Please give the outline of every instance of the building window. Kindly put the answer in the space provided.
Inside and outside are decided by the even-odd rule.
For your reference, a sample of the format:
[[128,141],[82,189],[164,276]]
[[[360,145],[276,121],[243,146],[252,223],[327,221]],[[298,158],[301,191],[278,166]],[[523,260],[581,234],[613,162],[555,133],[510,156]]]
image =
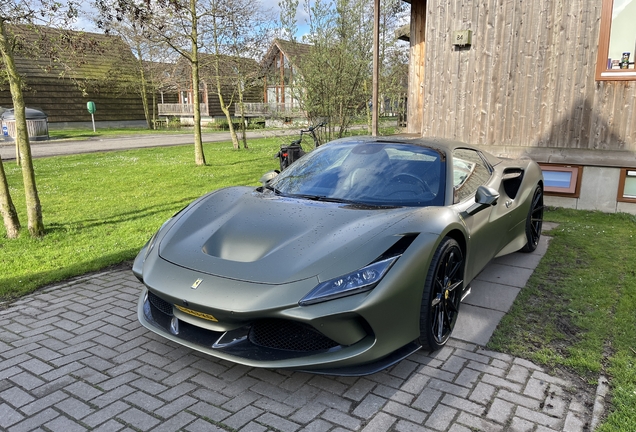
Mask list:
[[547,195],[565,196],[578,198],[580,193],[580,189],[582,166],[556,165],[539,164],[543,172],[544,182],[544,190]]
[[623,202],[627,202],[636,203],[636,169],[630,168],[622,168],[621,173],[618,191],[617,201]]
[[598,55],[596,69],[596,80],[636,80],[636,70],[634,66],[634,60],[636,56],[636,12],[636,0],[603,0],[602,5]]

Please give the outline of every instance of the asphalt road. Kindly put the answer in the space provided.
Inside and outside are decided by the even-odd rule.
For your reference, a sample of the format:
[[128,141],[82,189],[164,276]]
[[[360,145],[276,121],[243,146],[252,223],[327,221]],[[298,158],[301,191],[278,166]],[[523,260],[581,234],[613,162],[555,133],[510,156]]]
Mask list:
[[[34,158],[73,154],[133,149],[142,148],[193,144],[193,134],[168,134],[136,135],[108,138],[98,138],[80,141],[70,140],[59,140],[37,141],[31,142],[31,151]],[[290,135],[295,139],[298,135],[298,129],[285,130],[251,131],[247,132],[248,139],[266,137],[282,137]],[[3,161],[16,160],[15,142],[0,141],[0,156]],[[230,132],[216,132],[214,133],[203,133],[203,143],[230,141]]]

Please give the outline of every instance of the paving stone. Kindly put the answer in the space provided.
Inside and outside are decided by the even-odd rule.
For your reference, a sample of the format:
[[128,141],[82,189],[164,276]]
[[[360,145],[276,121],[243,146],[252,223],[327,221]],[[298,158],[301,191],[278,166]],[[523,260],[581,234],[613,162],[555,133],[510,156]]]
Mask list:
[[129,409],[131,407],[129,405],[120,401],[116,401],[111,404],[104,407],[94,412],[88,416],[83,419],[82,422],[93,428],[104,424],[108,423],[118,415],[123,412]]
[[508,380],[521,383],[525,383],[530,375],[530,371],[526,367],[519,365],[515,364],[511,367],[506,379]]
[[457,418],[457,422],[464,425],[479,431],[497,432],[504,431],[504,427],[492,422],[486,420],[480,417],[475,416],[469,413],[461,412]]
[[54,410],[50,408],[46,409],[36,414],[37,415],[30,416],[26,418],[20,422],[10,427],[10,432],[22,432],[33,431],[57,417],[60,415]]
[[17,411],[6,403],[2,403],[0,406],[0,428],[5,429],[14,424],[19,422],[25,418]]
[[322,413],[321,418],[327,421],[332,423],[343,427],[349,430],[357,430],[360,426],[360,420],[334,409],[327,409]]
[[207,418],[216,422],[222,422],[223,420],[231,415],[231,412],[222,409],[211,405],[205,402],[201,401],[189,407],[187,410],[202,417]]
[[131,408],[126,411],[117,415],[117,418],[122,421],[126,424],[134,428],[139,430],[146,431],[151,429],[161,422],[157,419],[135,408]]
[[256,421],[263,424],[284,432],[294,432],[301,427],[297,424],[275,415],[270,413],[263,413]]
[[307,424],[314,421],[321,414],[325,411],[326,407],[321,404],[316,403],[312,403],[306,405],[299,409],[292,415],[288,418],[297,423],[303,424]]
[[581,418],[580,414],[575,413],[570,411],[565,418],[565,422],[563,428],[564,431],[573,432],[581,432],[587,429],[587,424],[585,418]]
[[529,432],[533,431],[536,425],[533,423],[527,420],[516,417],[514,417],[510,423],[509,428],[510,432]]
[[452,422],[458,411],[458,410],[445,405],[439,404],[431,414],[425,424],[427,427],[438,430],[446,430]]
[[530,410],[524,407],[520,406],[516,408],[515,416],[531,421],[535,423],[553,428],[557,427],[561,421],[560,419],[552,417],[542,413]]
[[359,401],[363,399],[370,391],[374,389],[377,384],[371,381],[364,378],[358,380],[351,386],[348,389],[342,396],[346,398],[351,399],[355,401]]
[[247,406],[224,420],[223,424],[235,429],[238,429],[249,423],[264,413],[264,410],[251,406]]
[[268,430],[268,428],[264,426],[258,424],[254,422],[250,422],[239,431],[242,432],[264,432]]
[[493,385],[497,387],[502,387],[515,392],[521,392],[522,384],[512,382],[489,374],[484,374],[481,381]]
[[442,396],[442,392],[432,389],[427,389],[420,394],[420,395],[414,402],[412,405],[413,407],[423,411],[428,412],[432,411],[435,406],[438,402]]
[[17,387],[9,387],[8,389],[0,393],[0,398],[11,405],[16,408],[22,407],[22,406],[32,402],[35,398],[26,392]]
[[159,425],[152,429],[152,432],[172,432],[181,430],[197,419],[195,416],[190,414],[186,412],[181,412],[176,415],[168,420],[160,423]]
[[79,424],[63,416],[60,416],[49,422],[44,425],[46,428],[52,432],[80,432],[88,430]]
[[428,428],[409,422],[405,420],[399,420],[395,425],[395,430],[398,432],[431,432],[432,430]]
[[269,398],[262,397],[254,402],[254,406],[258,407],[265,411],[274,413],[283,417],[286,417],[296,410],[295,408],[277,401]]
[[380,413],[372,419],[362,430],[364,432],[384,432],[389,430],[396,421],[397,419],[385,413]]
[[94,411],[90,406],[74,398],[70,397],[56,404],[55,408],[68,416],[73,418],[77,420],[80,420],[89,415]]
[[420,374],[414,374],[408,378],[400,388],[400,390],[417,395],[421,393],[430,379],[428,376]]
[[369,419],[379,412],[388,400],[371,394],[362,400],[354,410],[352,415],[365,419]]
[[504,400],[497,398],[492,402],[487,414],[486,418],[493,420],[500,423],[506,423],[513,413],[514,409],[514,404]]
[[393,415],[419,424],[423,423],[427,415],[420,411],[398,403],[390,401],[383,407],[382,411]]
[[441,403],[460,410],[468,412],[472,414],[480,416],[483,415],[486,410],[486,407],[469,401],[464,398],[459,398],[455,396],[446,394],[442,400]]

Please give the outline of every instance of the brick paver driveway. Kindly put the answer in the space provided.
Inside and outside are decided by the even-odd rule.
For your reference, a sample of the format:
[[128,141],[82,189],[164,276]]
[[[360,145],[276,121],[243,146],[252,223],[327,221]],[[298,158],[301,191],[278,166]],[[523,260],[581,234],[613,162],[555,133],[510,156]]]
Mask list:
[[211,358],[162,339],[140,326],[136,318],[136,305],[141,286],[127,268],[89,276],[49,288],[26,297],[0,311],[0,430],[17,431],[41,430],[70,432],[94,429],[108,431],[130,430],[245,431],[337,431],[348,430],[383,431],[540,431],[563,430],[570,432],[586,430],[591,417],[591,407],[571,391],[569,382],[549,375],[529,362],[502,354],[482,350],[477,346],[452,340],[449,346],[433,354],[417,353],[387,371],[360,378],[329,377],[289,371],[254,369]]

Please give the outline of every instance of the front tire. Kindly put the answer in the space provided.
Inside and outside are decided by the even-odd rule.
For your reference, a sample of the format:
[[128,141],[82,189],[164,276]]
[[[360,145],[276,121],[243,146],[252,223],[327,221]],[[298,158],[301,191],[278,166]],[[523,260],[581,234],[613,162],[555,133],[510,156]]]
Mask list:
[[526,221],[526,229],[525,229],[527,241],[526,245],[521,250],[521,252],[530,253],[536,250],[540,239],[542,227],[544,205],[543,202],[543,189],[539,184],[534,192],[529,212]]
[[444,346],[450,337],[457,319],[464,283],[464,259],[462,251],[457,241],[449,237],[445,237],[438,247],[433,257],[427,276],[423,293],[420,314],[420,336],[419,340],[423,348],[433,351],[439,349]]

